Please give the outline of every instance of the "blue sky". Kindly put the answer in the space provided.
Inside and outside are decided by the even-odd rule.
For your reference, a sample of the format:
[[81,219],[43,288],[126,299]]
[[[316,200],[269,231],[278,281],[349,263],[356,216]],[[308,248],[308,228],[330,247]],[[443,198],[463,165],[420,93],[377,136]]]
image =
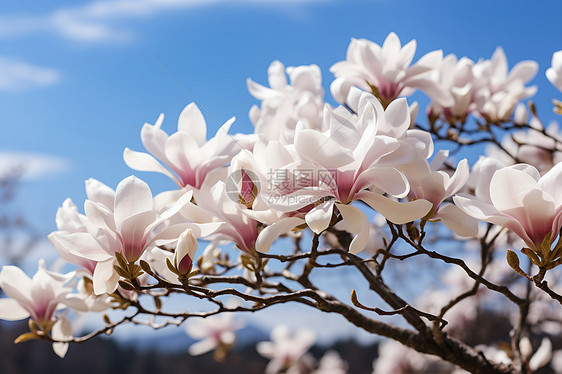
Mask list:
[[[381,44],[390,31],[396,32],[404,43],[412,39],[418,40],[417,58],[432,50],[439,49],[475,60],[490,57],[498,45],[504,47],[511,67],[520,60],[533,59],[539,62],[540,70],[533,83],[540,87],[535,99],[546,120],[552,119],[550,98],[562,96],[544,77],[554,51],[562,49],[562,1],[494,1],[441,1],[257,0],[236,1],[204,0],[113,0],[111,4],[105,2],[50,1],[0,2],[0,107],[1,119],[0,155],[25,154],[28,160],[39,157],[44,161],[34,166],[34,177],[26,180],[17,205],[38,229],[47,233],[55,229],[54,219],[57,207],[69,196],[81,207],[85,198],[83,181],[93,176],[114,188],[122,179],[134,173],[121,161],[124,147],[141,150],[140,129],[144,122],[153,123],[161,112],[166,114],[163,129],[170,133],[175,131],[177,117],[184,106],[194,100],[203,109],[211,135],[231,116],[238,118],[230,132],[252,132],[247,110],[256,102],[246,90],[246,77],[265,84],[267,67],[276,58],[288,65],[318,64],[322,70],[327,102],[334,102],[329,98],[330,66],[344,58],[351,37],[366,38]],[[135,172],[149,183],[155,193],[176,187],[166,176]],[[301,321],[305,325],[311,324],[310,319]]]
[[[256,101],[247,93],[245,79],[249,77],[266,84],[266,70],[271,61],[277,58],[287,65],[318,64],[322,69],[326,93],[332,78],[328,70],[333,63],[343,59],[350,37],[362,37],[381,43],[389,32],[395,31],[404,43],[414,38],[419,42],[416,58],[434,49],[476,59],[491,56],[497,45],[505,48],[510,66],[521,60],[536,59],[541,67],[535,82],[540,88],[536,100],[542,113],[552,119],[550,99],[558,94],[543,76],[553,52],[562,48],[561,2],[545,1],[539,5],[522,1],[370,1],[317,0],[301,1],[249,0],[245,1],[149,0],[115,0],[111,2],[3,2],[0,6],[0,110],[2,116],[0,152],[23,152],[55,156],[54,171],[45,164],[43,175],[27,182],[19,205],[36,225],[46,232],[53,230],[56,208],[68,196],[80,206],[84,198],[83,181],[91,176],[115,187],[120,180],[133,173],[120,158],[125,146],[141,151],[139,133],[143,122],[153,122],[161,112],[166,114],[164,129],[173,133],[178,114],[185,105],[194,100],[203,108],[211,134],[233,114],[237,119],[232,132],[250,132],[251,126],[246,113]],[[160,175],[136,173],[151,184],[155,192],[174,187],[172,182]]]

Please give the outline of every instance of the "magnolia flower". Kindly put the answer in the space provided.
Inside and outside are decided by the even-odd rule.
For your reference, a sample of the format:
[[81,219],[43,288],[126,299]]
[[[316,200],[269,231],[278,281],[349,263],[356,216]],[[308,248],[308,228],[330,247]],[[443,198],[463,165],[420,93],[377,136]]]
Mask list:
[[177,242],[174,255],[174,265],[179,274],[185,275],[189,273],[191,269],[196,251],[197,251],[198,245],[196,238],[191,229],[186,229],[180,236]]
[[235,319],[233,313],[224,313],[201,319],[194,320],[187,324],[185,328],[186,333],[191,337],[195,339],[202,339],[202,340],[190,346],[188,351],[192,355],[200,355],[208,352],[214,349],[221,348],[228,348],[233,345],[236,339],[235,331],[244,327],[244,323],[240,319]]
[[312,374],[347,374],[348,364],[341,357],[336,351],[330,350],[325,353],[320,360],[319,364],[316,370],[313,371]]
[[561,50],[554,53],[552,57],[551,66],[546,72],[546,76],[551,83],[560,91],[562,91],[562,50]]
[[393,340],[386,340],[378,346],[378,357],[373,364],[373,374],[403,374],[429,372],[448,372],[452,369],[451,365],[433,356],[425,355],[417,352]]
[[[261,109],[254,105],[250,111],[250,118],[255,127],[255,133],[265,140],[291,140],[297,123],[302,122],[306,127],[317,128],[322,124],[322,111],[324,104],[323,99],[324,91],[321,85],[321,71],[317,65],[290,67],[286,68],[280,61],[273,61],[268,69],[268,78],[271,89],[256,83],[250,79],[247,80],[248,89],[255,98],[261,100]],[[285,69],[290,79],[290,85],[287,81]]]
[[[389,127],[388,123],[392,123],[398,128],[408,129],[410,122],[409,110],[405,98],[391,103],[385,111],[376,99],[364,105],[363,110],[358,116],[349,116],[342,107],[333,110],[327,107],[324,114],[327,130],[323,132],[310,129],[298,128],[295,134],[295,150],[301,160],[287,167],[293,177],[301,174],[301,179],[295,179],[301,188],[289,193],[285,193],[282,200],[269,205],[286,212],[300,210],[307,212],[305,217],[307,225],[317,234],[328,228],[336,208],[343,218],[354,226],[352,230],[356,235],[351,244],[350,251],[356,253],[364,248],[369,235],[369,222],[363,213],[357,208],[349,205],[353,201],[362,200],[391,221],[398,224],[406,223],[425,216],[432,205],[423,199],[402,204],[384,196],[380,192],[385,192],[397,198],[405,197],[409,191],[408,181],[401,172],[390,165],[408,162],[417,156],[416,149],[389,136],[377,134],[378,127]],[[301,170],[307,170],[310,172],[302,176]]]
[[533,355],[533,349],[530,341],[528,337],[523,337],[520,341],[520,350],[524,361],[527,362],[529,368],[532,373],[549,363],[552,357],[552,345],[551,341],[547,338],[543,338],[539,347]]
[[464,122],[472,110],[471,104],[473,103],[473,83],[474,79],[473,70],[474,62],[466,57],[459,59],[453,54],[449,54],[443,60],[440,70],[439,79],[438,83],[444,92],[449,92],[454,101],[453,104],[445,107],[433,101],[428,109],[430,117],[437,118],[442,116],[444,120],[450,123]]
[[[87,217],[79,213],[77,208],[70,198],[67,198],[63,203],[61,207],[58,208],[56,216],[56,221],[57,227],[60,232],[75,233],[88,233],[88,221]],[[83,271],[90,276],[92,276],[96,267],[97,261],[73,254],[70,250],[72,247],[65,246],[58,242],[56,236],[51,236],[49,239],[58,252],[61,257],[70,263],[78,266]]]
[[63,274],[47,271],[44,260],[40,260],[38,264],[38,270],[34,276],[30,279],[20,268],[13,266],[4,266],[0,273],[0,287],[9,298],[0,299],[0,319],[12,321],[24,319],[30,317],[34,320],[41,329],[47,332],[52,328],[52,324],[55,312],[60,305],[65,303],[68,295],[73,289],[66,284],[74,277],[74,273]]
[[560,256],[558,245],[551,250],[552,244],[558,236],[562,223],[562,197],[559,186],[562,175],[562,164],[558,164],[541,177],[537,169],[531,166],[522,164],[503,168],[495,172],[490,180],[487,190],[490,194],[484,198],[480,198],[466,194],[460,194],[454,197],[455,204],[462,210],[475,218],[508,228],[524,240],[530,251],[524,247],[523,251],[538,266],[543,267],[548,266]]
[[60,358],[64,358],[68,350],[69,344],[61,341],[66,341],[70,340],[73,336],[73,331],[71,322],[66,316],[66,311],[57,318],[57,319],[52,328],[51,335],[53,339],[59,341],[52,344],[53,350]]
[[469,177],[469,170],[468,163],[466,159],[461,160],[452,176],[443,171],[438,170],[448,156],[448,151],[440,151],[429,164],[426,159],[422,157],[415,158],[412,162],[398,167],[406,176],[410,184],[410,191],[408,195],[408,200],[417,199],[423,199],[431,202],[433,206],[427,218],[432,221],[440,221],[457,234],[461,236],[473,236],[477,234],[478,230],[477,221],[468,216],[452,204],[441,205],[445,199],[458,192],[464,185]]
[[178,131],[169,137],[161,128],[164,117],[161,113],[154,126],[146,123],[141,130],[141,141],[150,154],[135,151],[125,148],[123,157],[128,166],[135,170],[159,172],[168,176],[180,187],[190,186],[196,189],[200,188],[208,173],[213,170],[226,165],[239,148],[233,137],[227,133],[235,118],[233,118],[226,122],[217,132],[214,138],[206,140],[207,127],[203,116],[195,104],[191,103],[181,112],[178,122]]
[[283,325],[279,325],[274,328],[271,333],[271,341],[259,342],[256,347],[259,354],[270,359],[265,372],[267,374],[275,374],[285,370],[289,370],[293,367],[298,366],[304,361],[309,361],[306,353],[315,342],[316,337],[313,331],[305,329],[299,330],[296,334],[292,334],[287,326]]
[[352,39],[347,51],[346,60],[333,65],[330,70],[337,78],[331,85],[331,93],[338,102],[344,103],[351,85],[373,93],[380,99],[385,107],[399,96],[407,96],[417,89],[420,89],[435,101],[444,106],[453,106],[453,101],[449,93],[442,90],[437,83],[438,70],[442,62],[442,51],[434,51],[425,55],[414,65],[410,66],[416,50],[416,41],[412,40],[402,47],[398,36],[394,33],[390,33],[382,46],[364,39]]
[[208,178],[203,184],[201,189],[196,191],[194,199],[198,204],[188,203],[181,211],[182,215],[191,221],[201,223],[209,222],[222,223],[215,232],[211,239],[216,240],[225,240],[234,241],[238,248],[246,252],[251,252],[255,250],[255,242],[258,236],[258,222],[241,213],[237,203],[231,200],[227,194],[225,183],[221,180],[217,180],[213,178]]
[[482,60],[477,62],[473,69],[475,79],[473,85],[475,110],[489,122],[503,122],[509,120],[514,108],[518,101],[534,95],[537,90],[537,86],[525,87],[528,82],[533,79],[537,72],[538,68],[538,64],[534,61],[522,61],[515,65],[509,73],[508,66],[506,57],[503,49],[498,47],[490,60]]
[[114,268],[116,261],[115,253],[119,253],[129,262],[135,262],[141,257],[146,249],[158,242],[163,243],[171,243],[177,241],[179,234],[189,227],[199,236],[204,236],[215,230],[218,224],[198,225],[185,222],[180,224],[170,225],[166,222],[191,200],[191,192],[182,195],[171,208],[160,214],[156,212],[150,189],[146,183],[135,177],[131,176],[120,182],[114,194],[110,194],[105,204],[87,199],[85,205],[85,211],[89,227],[87,232],[76,232],[58,231],[50,234],[49,239],[55,246],[76,256],[97,261],[93,274],[94,290],[95,294],[111,293],[116,289],[119,277]]

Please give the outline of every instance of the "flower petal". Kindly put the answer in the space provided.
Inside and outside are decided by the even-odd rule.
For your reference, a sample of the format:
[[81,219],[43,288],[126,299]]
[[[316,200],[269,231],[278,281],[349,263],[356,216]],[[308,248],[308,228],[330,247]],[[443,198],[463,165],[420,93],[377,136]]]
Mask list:
[[349,252],[353,254],[356,254],[363,250],[367,245],[370,235],[370,224],[365,214],[358,208],[350,205],[336,204],[336,206],[340,212],[345,223],[346,230],[354,234],[356,234],[350,243]]
[[432,203],[426,200],[420,199],[414,201],[403,203],[397,202],[386,197],[380,194],[368,191],[361,191],[356,195],[356,199],[362,200],[390,221],[396,224],[402,224],[410,222],[423,217],[428,214],[432,207]]
[[201,147],[206,141],[206,136],[207,128],[205,120],[201,112],[195,103],[191,103],[185,107],[180,114],[178,122],[178,131],[183,132],[190,135],[196,142]]
[[288,232],[301,224],[306,223],[302,218],[294,217],[288,217],[280,220],[269,226],[268,226],[261,231],[256,241],[255,247],[257,251],[263,253],[268,252],[274,240],[278,238],[279,236]]

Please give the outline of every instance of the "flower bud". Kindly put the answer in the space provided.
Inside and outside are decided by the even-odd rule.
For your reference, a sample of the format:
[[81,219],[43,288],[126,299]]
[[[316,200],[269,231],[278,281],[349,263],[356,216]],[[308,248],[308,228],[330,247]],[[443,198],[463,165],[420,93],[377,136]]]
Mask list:
[[175,251],[174,260],[174,265],[176,269],[180,274],[185,275],[189,273],[191,269],[194,257],[197,250],[198,246],[197,240],[193,233],[191,229],[187,229],[179,237]]

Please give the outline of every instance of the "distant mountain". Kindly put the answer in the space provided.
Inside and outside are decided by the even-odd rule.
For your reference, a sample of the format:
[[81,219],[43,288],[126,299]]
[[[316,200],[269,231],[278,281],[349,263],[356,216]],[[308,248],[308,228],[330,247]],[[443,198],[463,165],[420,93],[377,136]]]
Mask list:
[[[133,348],[139,351],[153,351],[169,353],[177,353],[186,352],[189,346],[197,341],[186,334],[183,328],[170,328],[156,333],[152,332],[149,336],[141,338],[137,336],[123,337],[117,339],[120,344],[124,347]],[[260,328],[254,325],[249,325],[237,331],[237,335],[236,348],[253,344],[260,341],[269,340],[269,334]]]

